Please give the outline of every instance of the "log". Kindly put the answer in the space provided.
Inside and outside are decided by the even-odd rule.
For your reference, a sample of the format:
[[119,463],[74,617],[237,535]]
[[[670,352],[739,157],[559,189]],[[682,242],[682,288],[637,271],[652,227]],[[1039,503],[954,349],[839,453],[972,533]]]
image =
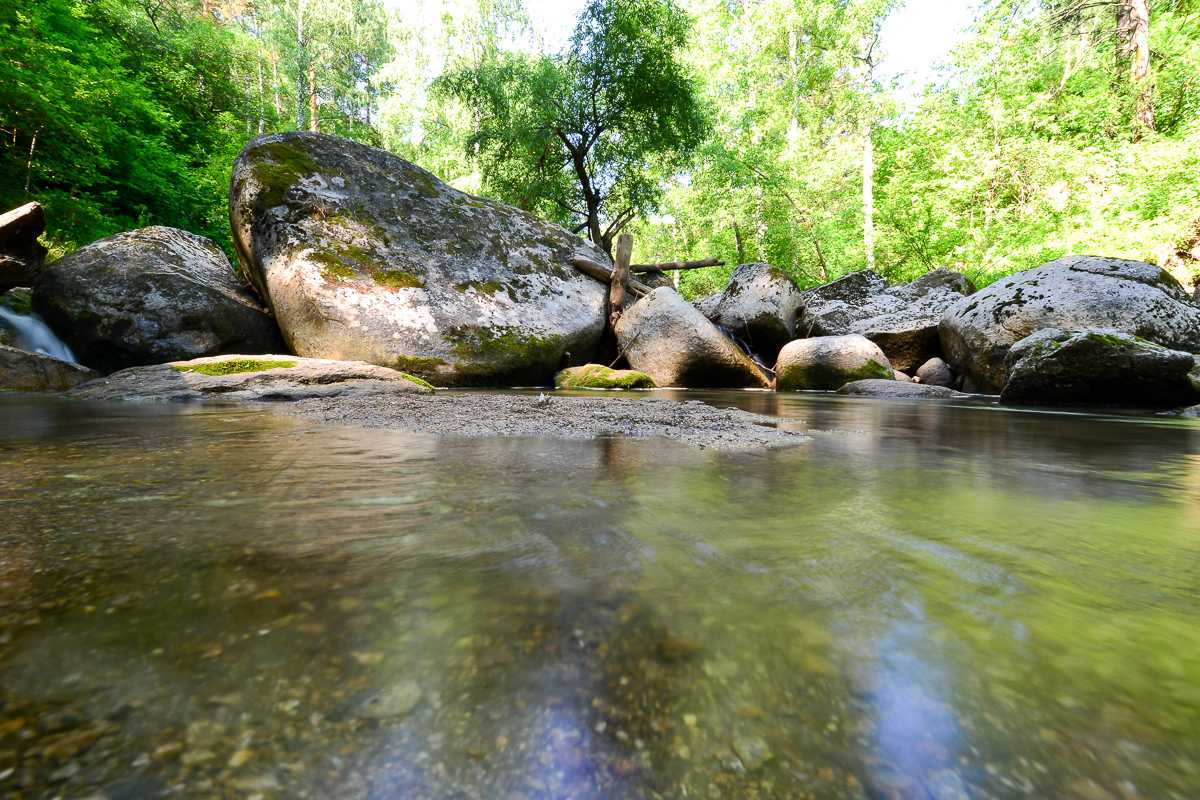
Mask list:
[[725,262],[716,258],[711,258],[702,260],[667,262],[652,264],[646,264],[632,265],[630,269],[635,273],[656,273],[668,271],[697,269],[709,267],[724,266]]
[[[587,275],[606,284],[610,284],[612,279],[612,270],[601,263],[579,256],[571,258],[571,265],[582,273]],[[634,279],[630,279],[627,285],[629,293],[638,298],[642,297],[651,292],[653,288]]]
[[629,292],[629,283],[632,279],[630,265],[633,243],[632,235],[622,234],[618,240],[610,283],[608,300],[609,320],[610,327],[614,328],[626,305]]

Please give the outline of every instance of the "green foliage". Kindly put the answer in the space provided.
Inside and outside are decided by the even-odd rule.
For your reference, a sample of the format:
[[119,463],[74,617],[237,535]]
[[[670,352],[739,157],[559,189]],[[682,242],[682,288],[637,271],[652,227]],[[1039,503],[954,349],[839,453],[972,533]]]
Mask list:
[[484,189],[508,202],[587,232],[592,241],[609,251],[615,235],[634,218],[654,209],[661,194],[661,180],[688,166],[691,152],[701,141],[708,129],[694,78],[678,56],[687,41],[691,21],[673,2],[657,0],[591,0],[580,15],[568,50],[554,57],[488,51],[477,63],[450,69],[435,84],[440,95],[455,98],[476,114],[474,130],[466,144],[480,162]]

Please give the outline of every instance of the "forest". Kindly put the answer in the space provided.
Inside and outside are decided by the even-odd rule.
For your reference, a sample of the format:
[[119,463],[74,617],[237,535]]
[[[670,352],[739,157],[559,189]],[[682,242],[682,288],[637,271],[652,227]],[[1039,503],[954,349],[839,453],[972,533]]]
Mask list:
[[[784,269],[803,288],[870,266],[893,280],[910,280],[936,267],[952,267],[981,285],[1065,254],[1098,254],[1150,261],[1170,268],[1187,286],[1200,272],[1200,7],[1198,0],[985,0],[934,80],[909,97],[879,73],[881,28],[902,0],[594,0],[584,5],[568,44],[557,49],[537,40],[522,0],[461,0],[400,4],[377,0],[42,0],[33,4],[5,4],[0,20],[0,206],[36,200],[45,206],[52,257],[114,232],[150,224],[168,224],[210,237],[232,253],[226,212],[231,166],[240,148],[262,133],[300,129],[336,134],[387,149],[424,167],[455,187],[489,196],[562,224],[610,250],[618,232],[635,234],[635,262],[717,257],[729,264],[766,262]],[[681,287],[689,297],[720,290],[733,267],[684,272]]]

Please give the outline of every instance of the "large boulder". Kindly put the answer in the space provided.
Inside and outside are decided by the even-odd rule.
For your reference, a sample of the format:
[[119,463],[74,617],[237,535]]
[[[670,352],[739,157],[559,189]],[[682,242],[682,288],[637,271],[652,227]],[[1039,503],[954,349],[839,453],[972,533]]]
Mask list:
[[782,390],[836,390],[848,383],[870,379],[893,381],[895,372],[882,350],[873,342],[861,335],[854,334],[843,336],[818,337],[793,341],[782,348],[775,368],[777,389]]
[[253,353],[278,351],[281,347],[274,320],[232,270],[224,253],[212,241],[175,228],[155,226],[109,236],[86,246],[43,268],[34,290],[34,308],[83,364],[108,372],[127,367],[234,352]]
[[939,329],[946,360],[960,373],[965,373],[981,391],[998,392],[1007,380],[1006,359],[1011,346],[1038,330],[1050,328],[1065,330],[1114,329],[1178,351],[1200,352],[1200,308],[1168,272],[1148,263],[1108,258],[1071,256],[1004,279],[959,302],[944,315]]
[[45,228],[44,212],[40,204],[31,202],[0,214],[0,295],[14,287],[31,285],[42,267],[47,250],[37,241]]
[[696,305],[709,319],[741,339],[755,352],[768,359],[774,359],[782,347],[788,342],[796,338],[796,317],[802,303],[802,295],[784,271],[768,264],[758,263],[737,266],[726,289],[710,305],[702,303]]
[[618,320],[615,331],[619,347],[633,369],[646,373],[659,387],[752,387],[769,388],[770,381],[748,356],[696,309],[671,289],[659,288],[627,308]]
[[349,395],[409,393],[430,394],[434,389],[423,380],[399,371],[368,363],[304,358],[288,355],[225,355],[125,369],[78,387],[70,395],[82,399],[105,400],[172,401],[214,400],[227,401],[292,401],[315,397],[333,397]]
[[920,384],[944,387],[953,387],[955,383],[955,376],[947,363],[943,359],[935,357],[928,360],[917,369],[915,377]]
[[1017,404],[1117,405],[1150,408],[1177,406],[1200,400],[1200,370],[1193,354],[1167,348],[1116,330],[1095,330],[1068,332],[1056,329],[1043,329],[1017,342],[1009,351],[1006,364],[1008,379],[1001,394],[1002,402]]
[[600,341],[605,325],[606,287],[574,270],[569,261],[576,254],[604,263],[608,256],[561,229],[516,209],[454,190],[426,171],[388,152],[336,137],[313,133],[287,133],[258,138],[243,150],[234,164],[230,201],[233,236],[244,271],[274,311],[288,346],[301,356],[359,360],[409,371],[442,385],[548,383],[569,357],[582,360]]
[[65,391],[79,384],[99,377],[98,373],[85,367],[39,353],[35,353],[0,344],[0,391],[19,392],[58,392]]
[[931,272],[910,284],[891,285],[882,276],[870,271],[854,272],[836,282],[805,292],[797,330],[805,337],[861,334],[880,346],[895,368],[910,373],[930,358],[940,355],[938,325],[944,314],[974,288],[965,276],[943,268]]

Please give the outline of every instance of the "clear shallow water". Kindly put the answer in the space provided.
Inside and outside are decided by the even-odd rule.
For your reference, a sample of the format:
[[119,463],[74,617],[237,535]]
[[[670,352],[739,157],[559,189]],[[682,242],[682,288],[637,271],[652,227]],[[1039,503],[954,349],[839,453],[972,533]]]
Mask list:
[[1200,781],[1200,426],[1190,422],[1089,417],[789,395],[688,393],[688,397],[772,412],[813,435],[811,443],[788,451],[721,455],[660,441],[459,440],[312,425],[263,412],[95,407],[23,400],[0,402],[0,797],[353,797],[389,798],[1196,797]]

